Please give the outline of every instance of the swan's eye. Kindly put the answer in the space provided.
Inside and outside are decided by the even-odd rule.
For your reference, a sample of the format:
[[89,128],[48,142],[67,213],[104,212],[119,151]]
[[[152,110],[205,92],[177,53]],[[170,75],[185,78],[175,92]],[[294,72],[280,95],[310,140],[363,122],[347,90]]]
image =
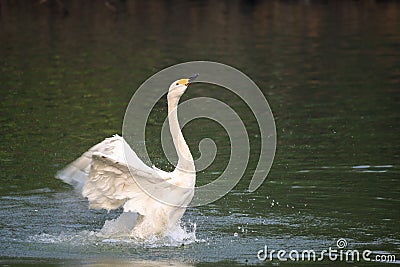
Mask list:
[[177,87],[179,84],[180,83],[176,83]]

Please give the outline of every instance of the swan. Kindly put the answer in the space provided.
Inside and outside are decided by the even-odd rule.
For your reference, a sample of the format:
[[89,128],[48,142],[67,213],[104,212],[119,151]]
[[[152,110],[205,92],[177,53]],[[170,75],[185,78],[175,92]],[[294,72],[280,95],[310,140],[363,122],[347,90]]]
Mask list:
[[178,156],[178,162],[176,168],[171,172],[162,171],[154,166],[150,167],[143,163],[122,137],[117,135],[108,138],[92,147],[78,158],[56,174],[56,178],[72,185],[80,191],[82,195],[88,199],[90,208],[111,210],[123,207],[123,211],[137,214],[135,225],[130,233],[131,237],[145,239],[150,236],[163,236],[177,227],[188,205],[193,199],[196,174],[193,158],[179,126],[177,110],[179,100],[190,84],[199,74],[187,78],[177,80],[170,85],[167,96],[168,104],[168,120],[174,146]]

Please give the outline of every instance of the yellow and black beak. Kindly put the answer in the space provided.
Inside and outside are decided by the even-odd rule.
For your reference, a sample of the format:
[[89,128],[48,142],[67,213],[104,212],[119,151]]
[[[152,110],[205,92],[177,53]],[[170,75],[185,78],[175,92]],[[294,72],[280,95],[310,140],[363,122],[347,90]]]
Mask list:
[[187,79],[182,79],[177,82],[180,84],[182,84],[186,86],[189,86],[192,81],[196,79],[199,75],[200,74],[195,74],[191,76]]

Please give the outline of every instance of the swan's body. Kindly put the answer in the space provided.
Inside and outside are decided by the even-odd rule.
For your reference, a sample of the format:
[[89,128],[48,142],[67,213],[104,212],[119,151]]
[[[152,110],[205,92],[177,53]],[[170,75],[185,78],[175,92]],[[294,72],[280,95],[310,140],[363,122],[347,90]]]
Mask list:
[[132,231],[131,236],[138,238],[145,238],[150,235],[163,235],[174,229],[178,224],[193,196],[196,176],[193,158],[181,132],[177,116],[177,108],[179,100],[189,84],[193,78],[178,80],[171,84],[168,94],[168,116],[172,138],[178,155],[178,163],[176,169],[172,172],[165,172],[153,166],[152,168],[143,163],[122,137],[115,135],[94,146],[65,168],[57,173],[57,177],[81,190],[84,197],[88,198],[91,208],[111,210],[123,207],[124,212],[134,212],[139,215],[135,226]]

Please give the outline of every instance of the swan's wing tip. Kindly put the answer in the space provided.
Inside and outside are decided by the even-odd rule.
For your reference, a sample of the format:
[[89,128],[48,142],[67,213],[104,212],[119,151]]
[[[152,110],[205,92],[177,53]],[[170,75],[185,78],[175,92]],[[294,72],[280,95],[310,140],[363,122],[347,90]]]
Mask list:
[[119,152],[118,148],[120,143],[121,138],[117,133],[112,137],[106,138],[105,140],[95,145],[85,152],[78,158],[72,162],[64,168],[56,173],[55,177],[63,181],[64,182],[73,186],[77,189],[81,189],[87,181],[89,174],[91,166],[93,153],[102,152],[107,153],[114,154]]
[[59,179],[68,184],[73,186],[76,189],[81,190],[86,182],[88,178],[88,173],[85,168],[78,165],[79,161],[77,162],[73,162],[63,169],[59,171],[55,174],[55,178]]

